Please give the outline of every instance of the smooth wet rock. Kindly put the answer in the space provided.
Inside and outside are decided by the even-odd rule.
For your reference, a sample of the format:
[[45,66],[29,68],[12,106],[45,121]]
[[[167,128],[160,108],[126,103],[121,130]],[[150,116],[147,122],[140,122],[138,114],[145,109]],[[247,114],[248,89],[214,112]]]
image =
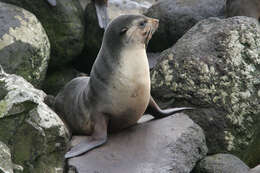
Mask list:
[[249,171],[249,173],[260,173],[260,165],[257,166]]
[[25,9],[33,13],[39,20],[42,24],[48,35],[51,45],[51,57],[50,64],[51,68],[55,68],[59,66],[62,66],[72,60],[81,53],[84,46],[84,19],[83,10],[78,0],[56,0],[57,4],[54,8],[48,4],[47,0],[0,0],[0,1],[16,5]]
[[150,17],[156,18],[160,20],[159,28],[151,39],[149,47],[149,51],[157,52],[162,51],[174,45],[177,41],[180,38],[193,26],[198,22],[204,19],[211,17],[219,17],[224,15],[225,4],[226,0],[163,0],[154,4],[150,9],[149,7],[148,11],[144,14]]
[[6,74],[0,71],[0,141],[4,142],[10,149],[13,162],[20,165],[24,168],[24,172],[43,173],[57,173],[57,170],[63,169],[63,158],[65,151],[65,146],[68,141],[68,132],[64,125],[57,115],[49,107],[43,103],[44,98],[46,94],[40,90],[35,89],[32,85],[19,76]]
[[[161,119],[152,121],[151,121],[136,125],[118,133],[109,135],[108,142],[102,146],[91,151],[81,156],[73,158],[68,161],[70,166],[75,167],[79,173],[92,173],[96,172],[117,173],[147,173],[156,172],[165,173],[190,173],[197,161],[203,158],[207,152],[204,135],[202,129],[191,120],[184,114],[181,113]],[[80,136],[73,139],[76,140],[80,139]]]
[[42,26],[39,20],[31,13],[23,9],[16,6],[0,2],[0,64],[2,65],[6,72],[19,75],[23,77],[37,87],[40,87],[45,77],[47,69],[50,56],[50,43],[45,31]]
[[196,167],[194,173],[248,173],[248,172],[250,169],[247,165],[238,158],[236,156],[229,154],[215,154],[217,155],[208,156],[201,160]]
[[197,24],[182,37],[173,47],[162,52],[160,56],[161,62],[156,65],[151,73],[151,78],[152,94],[164,107],[189,106],[193,106],[199,109],[187,112],[190,117],[204,129],[210,154],[228,152],[233,153],[248,164],[249,155],[251,162],[259,162],[260,152],[259,148],[260,138],[259,128],[260,120],[260,67],[260,28],[257,20],[247,17],[235,17],[222,20],[217,18],[212,18],[202,21]]

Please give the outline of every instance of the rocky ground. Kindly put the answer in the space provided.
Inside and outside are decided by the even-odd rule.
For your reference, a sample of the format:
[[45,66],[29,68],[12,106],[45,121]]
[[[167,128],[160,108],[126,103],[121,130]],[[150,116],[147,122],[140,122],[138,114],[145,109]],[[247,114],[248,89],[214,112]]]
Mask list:
[[[230,7],[226,8],[225,0],[150,0],[109,0],[108,11],[111,20],[122,14],[142,14],[160,19],[160,27],[152,39],[148,47],[148,54],[151,71],[151,82],[152,94],[162,108],[188,106],[196,107],[196,110],[188,111],[158,120],[153,120],[148,116],[144,116],[137,125],[118,133],[110,135],[108,143],[79,157],[74,158],[65,162],[63,157],[69,142],[70,135],[68,130],[56,113],[43,102],[47,94],[55,95],[66,83],[77,76],[89,74],[91,68],[102,42],[104,30],[99,28],[94,6],[91,0],[57,0],[57,7],[51,7],[43,0],[0,0],[0,78],[0,173],[57,173],[66,172],[73,173],[100,172],[113,173],[118,172],[173,173],[260,173],[260,45],[260,24],[253,12],[258,11],[257,7],[251,6],[250,11],[243,9],[241,14],[236,9],[240,3],[232,4],[232,12]],[[71,141],[74,145],[83,138],[74,135]]]

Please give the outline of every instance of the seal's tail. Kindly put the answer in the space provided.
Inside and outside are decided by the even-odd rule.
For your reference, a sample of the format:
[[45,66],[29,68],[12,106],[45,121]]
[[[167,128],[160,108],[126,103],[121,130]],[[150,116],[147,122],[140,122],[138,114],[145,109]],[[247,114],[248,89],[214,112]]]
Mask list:
[[52,95],[47,95],[44,99],[44,103],[50,107],[50,108],[54,110],[55,97]]

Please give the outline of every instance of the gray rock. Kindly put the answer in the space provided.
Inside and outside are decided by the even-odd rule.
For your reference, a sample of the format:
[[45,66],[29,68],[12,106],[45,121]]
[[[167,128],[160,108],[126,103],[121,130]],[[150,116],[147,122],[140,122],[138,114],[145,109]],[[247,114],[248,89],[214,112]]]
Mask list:
[[249,171],[249,173],[260,173],[260,165],[257,166]]
[[[255,19],[247,17],[236,17],[223,20],[212,18],[202,21],[197,24],[178,41],[172,48],[168,49],[161,53],[161,62],[155,66],[151,73],[152,93],[165,107],[180,106],[194,106],[199,108],[197,110],[186,112],[190,117],[204,129],[209,150],[209,153],[222,153],[229,152],[233,153],[246,161],[245,155],[250,155],[255,162],[259,160],[260,154],[259,145],[260,135],[259,131],[260,115],[260,68],[260,53],[259,49],[260,45],[260,27]],[[251,155],[248,150],[249,145],[251,149]]]
[[0,141],[0,173],[13,173],[13,163],[12,163],[10,150],[5,144]]
[[42,24],[47,33],[50,40],[51,46],[51,56],[50,65],[52,68],[66,64],[80,54],[84,46],[84,19],[83,10],[78,0],[57,0],[57,6],[53,7],[48,4],[47,0],[0,0],[0,1],[16,5],[25,9],[33,13],[39,20]]
[[29,12],[21,8],[15,6],[0,2],[0,63],[8,73],[14,73],[22,76],[31,83],[35,86],[39,87],[42,83],[44,79],[46,72],[50,55],[50,44],[46,33],[41,24],[35,16]]
[[229,154],[215,154],[217,155],[208,156],[199,162],[195,169],[195,172],[193,173],[248,173],[249,169],[249,167],[243,162],[240,159],[233,155]]
[[44,97],[47,95],[43,92],[34,88],[31,84],[27,82],[21,77],[15,75],[11,75],[0,72],[0,88],[4,89],[2,92],[0,99],[0,140],[7,144],[11,151],[13,162],[18,164],[24,167],[24,172],[51,173],[57,173],[57,170],[62,169],[65,146],[68,141],[68,134],[67,130],[62,122],[59,118],[48,106],[43,103]]
[[224,12],[225,4],[226,0],[162,0],[152,6],[145,14],[147,16],[156,18],[160,20],[160,24],[158,30],[154,35],[150,42],[148,49],[150,51],[157,52],[162,51],[172,46],[180,38],[193,26],[199,21],[207,18],[212,17],[224,16]]
[[[76,168],[79,173],[92,173],[96,172],[117,173],[172,173],[170,172],[179,173],[189,173],[193,168],[198,160],[200,160],[207,152],[204,135],[202,129],[185,115],[185,114],[177,114],[158,120],[142,123],[115,134],[111,134],[107,143],[102,146],[91,151],[81,156],[69,160],[69,165]],[[79,140],[79,136],[73,139],[75,140]],[[72,169],[70,169],[71,172],[76,172]]]

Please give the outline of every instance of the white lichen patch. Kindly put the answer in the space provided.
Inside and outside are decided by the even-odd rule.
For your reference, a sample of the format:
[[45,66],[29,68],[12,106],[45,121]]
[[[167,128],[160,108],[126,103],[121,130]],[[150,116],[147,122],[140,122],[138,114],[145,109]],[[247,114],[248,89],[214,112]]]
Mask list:
[[225,139],[227,143],[227,149],[228,151],[232,151],[235,147],[234,142],[235,137],[233,136],[231,132],[227,131],[224,131],[225,137]]
[[9,45],[14,43],[14,38],[8,34],[4,34],[2,38],[0,38],[0,49],[2,49],[8,46],[9,46]]

